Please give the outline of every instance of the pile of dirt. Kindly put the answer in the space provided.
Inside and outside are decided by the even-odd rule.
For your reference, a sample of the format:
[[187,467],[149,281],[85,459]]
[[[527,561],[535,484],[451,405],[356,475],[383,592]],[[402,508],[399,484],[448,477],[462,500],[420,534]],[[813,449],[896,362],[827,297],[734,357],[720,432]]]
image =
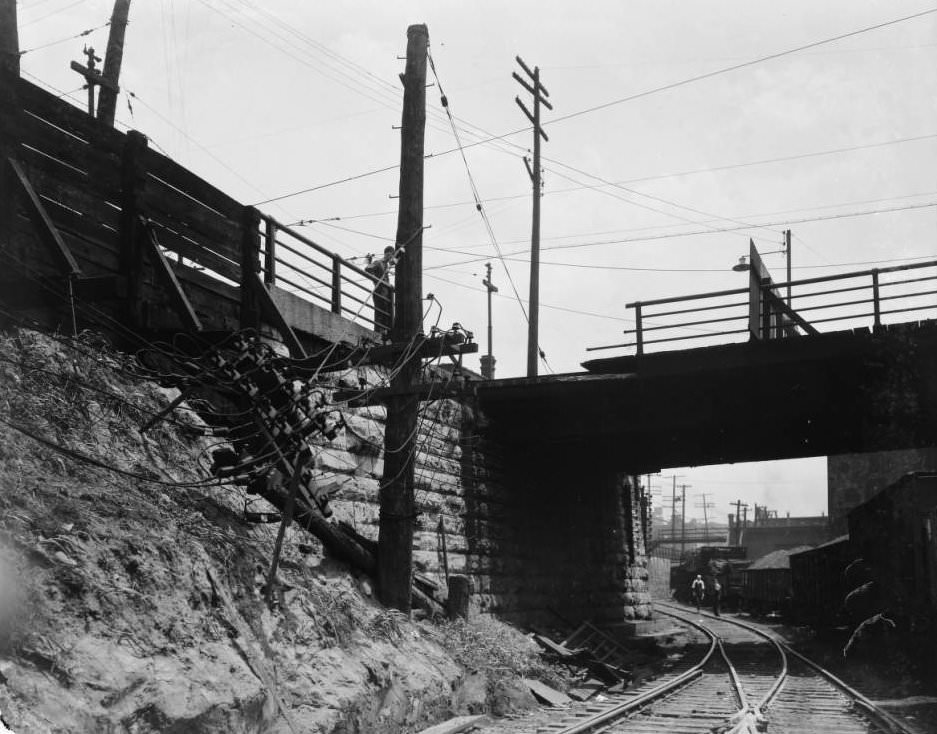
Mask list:
[[208,481],[209,452],[220,440],[206,437],[199,417],[182,409],[143,434],[138,429],[177,395],[139,378],[133,361],[92,338],[61,340],[23,330],[0,336],[0,723],[17,732],[411,732],[452,715],[497,709],[501,714],[532,704],[515,685],[518,675],[538,675],[535,650],[524,636],[499,623],[479,634],[509,641],[519,652],[494,675],[481,660],[472,668],[459,661],[448,629],[426,621],[417,624],[374,601],[370,582],[326,556],[314,538],[292,528],[286,533],[274,609],[267,606],[262,591],[278,525],[245,523],[246,496],[241,488]]

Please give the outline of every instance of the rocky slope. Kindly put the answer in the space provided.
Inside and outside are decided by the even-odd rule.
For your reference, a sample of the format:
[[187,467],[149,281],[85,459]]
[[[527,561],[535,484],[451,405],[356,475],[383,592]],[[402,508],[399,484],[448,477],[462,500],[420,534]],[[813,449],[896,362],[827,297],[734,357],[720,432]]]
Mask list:
[[[134,376],[132,361],[87,337],[72,344],[23,330],[0,336],[0,707],[3,724],[17,732],[412,732],[448,716],[488,709],[493,691],[500,686],[502,706],[528,702],[506,676],[480,684],[446,649],[452,632],[428,622],[414,623],[374,601],[370,583],[326,556],[314,538],[291,529],[284,544],[277,603],[271,611],[261,595],[278,525],[249,524],[243,521],[246,497],[240,488],[206,483],[209,449],[219,440],[202,437],[200,420],[184,410],[142,435],[138,428],[176,396]],[[517,668],[525,673],[535,658],[521,635],[500,629],[518,649]],[[128,474],[95,465],[95,459]]]

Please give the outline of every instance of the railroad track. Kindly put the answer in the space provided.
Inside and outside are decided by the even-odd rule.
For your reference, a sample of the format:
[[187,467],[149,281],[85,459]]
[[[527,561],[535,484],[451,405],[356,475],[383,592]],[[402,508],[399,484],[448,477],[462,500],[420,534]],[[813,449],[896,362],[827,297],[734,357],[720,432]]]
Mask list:
[[698,640],[679,666],[665,676],[605,701],[565,715],[535,731],[541,734],[582,734],[601,731],[611,734],[692,734],[717,731],[735,734],[752,734],[768,721],[771,734],[802,734],[807,731],[828,734],[914,734],[913,730],[767,632],[734,619],[694,613],[691,609],[657,602],[656,609],[691,629]]

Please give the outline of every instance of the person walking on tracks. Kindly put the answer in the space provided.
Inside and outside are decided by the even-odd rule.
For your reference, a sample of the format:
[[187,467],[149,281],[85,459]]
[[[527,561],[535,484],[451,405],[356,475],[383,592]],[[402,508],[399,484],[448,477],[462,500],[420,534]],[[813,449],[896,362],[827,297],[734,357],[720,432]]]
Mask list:
[[705,584],[700,574],[697,574],[691,585],[691,595],[695,602],[697,610],[699,613],[705,590]]
[[718,580],[714,578],[712,595],[713,609],[713,614],[716,616],[720,616],[720,608],[722,588]]

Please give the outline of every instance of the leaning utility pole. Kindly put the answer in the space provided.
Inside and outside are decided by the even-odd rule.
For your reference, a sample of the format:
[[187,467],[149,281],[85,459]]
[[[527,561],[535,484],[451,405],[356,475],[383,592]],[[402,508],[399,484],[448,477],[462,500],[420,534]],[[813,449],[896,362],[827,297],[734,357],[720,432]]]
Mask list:
[[540,204],[541,194],[540,137],[545,141],[550,140],[540,125],[540,104],[552,110],[552,106],[547,100],[549,93],[539,80],[539,67],[535,66],[533,72],[520,57],[516,55],[516,60],[530,78],[532,84],[513,71],[512,77],[533,96],[533,110],[532,114],[517,95],[515,101],[533,125],[534,136],[533,166],[525,156],[524,161],[533,186],[533,202],[531,251],[527,376],[536,378],[538,370],[539,342],[538,336],[539,316],[539,263],[540,241]]
[[[401,130],[401,154],[398,221],[396,247],[399,257],[396,268],[395,291],[395,314],[391,332],[392,341],[397,344],[409,343],[422,332],[422,241],[423,219],[423,174],[428,30],[424,24],[409,26],[405,72],[402,76],[404,91]],[[415,449],[419,403],[419,396],[411,389],[408,394],[398,394],[388,400],[383,478],[380,489],[380,521],[378,545],[378,582],[380,597],[385,605],[409,613],[411,604],[413,522],[415,515],[413,490]],[[412,350],[391,381],[391,389],[406,393],[420,378],[422,361]]]
[[113,126],[116,112],[116,106],[125,34],[129,13],[130,0],[115,0],[110,25],[108,42],[105,56],[102,79],[108,83],[103,85],[99,94],[97,109],[97,118],[109,126]]
[[480,360],[482,376],[486,379],[494,379],[495,367],[495,361],[492,350],[493,339],[492,318],[492,293],[498,293],[498,288],[493,285],[491,276],[492,270],[491,262],[485,264],[486,270],[486,276],[482,282],[485,286],[487,290],[487,355],[482,356]]

